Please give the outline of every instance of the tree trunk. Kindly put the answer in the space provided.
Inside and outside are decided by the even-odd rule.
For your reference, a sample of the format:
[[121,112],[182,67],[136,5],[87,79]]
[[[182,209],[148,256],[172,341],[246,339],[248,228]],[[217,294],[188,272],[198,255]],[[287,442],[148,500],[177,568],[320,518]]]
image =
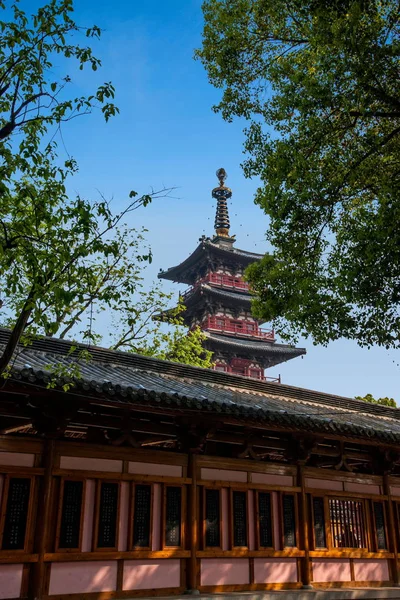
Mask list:
[[0,358],[0,376],[5,372],[13,356],[22,335],[25,329],[28,320],[33,310],[32,302],[34,294],[33,289],[29,294],[24,304],[24,306],[18,318],[12,331],[10,337]]

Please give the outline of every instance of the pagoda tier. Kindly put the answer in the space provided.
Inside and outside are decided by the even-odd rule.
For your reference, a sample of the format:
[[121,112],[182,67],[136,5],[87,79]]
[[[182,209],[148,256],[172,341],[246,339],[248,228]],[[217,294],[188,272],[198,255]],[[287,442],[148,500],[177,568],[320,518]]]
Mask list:
[[[248,283],[244,279],[245,269],[251,264],[261,259],[262,255],[238,249],[234,247],[235,238],[229,235],[229,221],[227,202],[233,192],[224,185],[226,174],[221,168],[217,173],[221,185],[213,190],[212,195],[217,201],[217,212],[215,220],[216,234],[212,239],[203,236],[194,252],[182,263],[165,271],[160,271],[158,278],[187,284],[191,286],[181,297],[185,307],[184,320],[189,329],[200,327],[207,336],[203,346],[212,351],[216,370],[234,373],[264,380],[264,369],[281,363],[306,353],[304,349],[276,343],[273,330],[260,327],[261,323],[251,315],[251,294]],[[168,318],[168,311],[163,315]]]
[[200,243],[191,255],[181,263],[164,271],[160,270],[158,277],[164,279],[189,285],[193,285],[195,282],[204,277],[210,272],[217,273],[220,267],[224,267],[228,268],[229,272],[238,271],[242,274],[247,266],[261,259],[263,255],[245,251],[234,247],[233,243],[227,242],[219,236],[216,236],[211,239],[204,236],[199,239]]

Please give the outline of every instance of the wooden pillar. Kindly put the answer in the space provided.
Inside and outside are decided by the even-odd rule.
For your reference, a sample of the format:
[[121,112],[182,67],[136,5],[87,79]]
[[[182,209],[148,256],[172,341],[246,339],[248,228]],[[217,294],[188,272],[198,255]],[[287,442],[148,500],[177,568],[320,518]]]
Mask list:
[[197,455],[193,454],[189,454],[189,474],[192,480],[189,495],[189,506],[188,515],[190,538],[190,555],[187,573],[187,589],[190,594],[199,594],[198,587],[198,561],[196,555],[199,547],[198,532],[198,500],[197,477]]
[[47,439],[43,449],[44,465],[44,476],[40,487],[37,510],[36,525],[34,536],[34,547],[35,551],[38,555],[38,562],[33,565],[31,580],[29,587],[29,598],[36,600],[41,600],[46,593],[45,587],[46,577],[46,564],[44,561],[44,555],[48,549],[48,543],[51,515],[52,483],[53,485],[52,472],[54,463],[55,451],[55,439]]
[[388,535],[388,543],[390,552],[394,554],[394,558],[389,560],[391,572],[391,577],[394,585],[399,586],[398,555],[396,529],[396,523],[393,508],[393,504],[389,480],[389,475],[385,474],[383,477],[383,489],[384,495],[386,495],[388,499],[387,506],[388,504],[388,525],[387,529]]
[[303,588],[308,589],[312,588],[311,581],[311,569],[309,543],[309,513],[305,488],[304,468],[302,464],[298,464],[297,469],[297,484],[301,489],[299,497],[299,520],[300,518],[299,529],[301,546],[304,551],[304,558],[301,559],[301,575]]

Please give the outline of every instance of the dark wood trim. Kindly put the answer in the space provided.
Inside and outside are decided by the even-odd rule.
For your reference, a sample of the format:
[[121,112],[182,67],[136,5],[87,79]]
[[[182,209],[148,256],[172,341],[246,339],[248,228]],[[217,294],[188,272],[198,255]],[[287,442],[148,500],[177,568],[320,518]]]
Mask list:
[[161,596],[170,596],[182,594],[185,590],[182,586],[177,588],[167,588],[140,590],[126,590],[122,591],[118,590],[110,592],[78,593],[80,594],[47,595],[43,597],[43,600],[70,600],[75,597],[80,600],[112,600],[118,598],[144,597]]
[[387,536],[388,547],[394,558],[389,561],[389,565],[391,576],[391,578],[395,585],[399,584],[399,561],[397,541],[397,529],[396,522],[391,494],[391,483],[388,474],[385,474],[383,480],[383,490],[387,497],[387,509],[388,507],[387,515],[388,519]]
[[199,547],[199,538],[198,534],[199,530],[198,516],[199,512],[198,501],[198,493],[197,478],[198,474],[197,455],[191,454],[189,458],[189,474],[192,480],[189,495],[188,528],[190,532],[190,557],[188,562],[187,575],[187,589],[193,592],[198,591],[199,580],[198,573],[197,554]]
[[299,464],[298,466],[297,479],[297,483],[301,488],[301,492],[299,495],[299,512],[302,518],[298,519],[299,524],[298,529],[300,540],[297,541],[298,546],[304,550],[304,557],[301,562],[301,580],[304,586],[310,586],[311,578],[310,548],[309,545],[309,531],[310,517],[308,507],[303,466]]
[[29,587],[31,596],[37,600],[41,600],[48,592],[46,585],[47,581],[46,572],[47,567],[44,558],[46,552],[49,546],[49,535],[51,524],[50,514],[52,516],[53,486],[52,470],[54,465],[56,444],[54,439],[47,439],[43,448],[44,470],[44,474],[42,482],[42,488],[39,496],[37,508],[37,519],[34,540],[34,547],[37,551],[38,555],[38,561],[32,569],[32,575]]
[[77,562],[82,561],[125,560],[167,559],[176,558],[190,558],[190,551],[186,550],[158,551],[152,551],[144,550],[142,551],[136,550],[134,551],[101,551],[77,553],[65,553],[61,552],[55,553],[49,553],[45,554],[45,562]]
[[76,478],[99,479],[103,479],[119,481],[130,481],[143,484],[160,483],[168,483],[172,485],[176,483],[177,485],[184,484],[191,484],[191,478],[161,476],[140,474],[133,474],[122,472],[91,471],[78,469],[66,469],[54,468],[52,475],[67,478]]

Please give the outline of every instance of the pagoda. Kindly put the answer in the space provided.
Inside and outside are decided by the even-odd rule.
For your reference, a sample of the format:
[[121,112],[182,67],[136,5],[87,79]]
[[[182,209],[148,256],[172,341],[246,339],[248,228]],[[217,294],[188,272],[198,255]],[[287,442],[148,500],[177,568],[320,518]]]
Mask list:
[[224,169],[218,169],[217,174],[220,185],[212,190],[212,196],[217,202],[215,222],[215,235],[211,238],[202,236],[197,247],[191,255],[180,264],[158,274],[158,278],[186,284],[191,287],[181,296],[186,309],[183,314],[185,323],[191,330],[198,325],[206,335],[204,346],[213,352],[214,369],[220,371],[261,379],[280,381],[280,378],[265,377],[264,370],[306,353],[305,349],[277,343],[273,329],[260,328],[261,322],[253,317],[251,311],[251,294],[248,283],[244,279],[244,271],[250,264],[260,260],[263,255],[241,250],[235,247],[235,236],[230,235],[230,225],[227,202],[232,196],[232,190],[224,185],[227,175]]

